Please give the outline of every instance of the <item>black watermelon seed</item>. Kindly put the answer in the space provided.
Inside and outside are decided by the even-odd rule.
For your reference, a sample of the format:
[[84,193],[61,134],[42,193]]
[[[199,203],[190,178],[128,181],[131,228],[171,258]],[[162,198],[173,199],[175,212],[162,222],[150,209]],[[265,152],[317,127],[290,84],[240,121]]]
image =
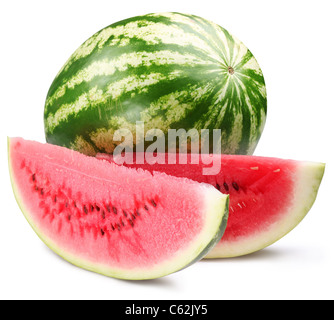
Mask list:
[[112,223],[111,226],[111,227],[114,232],[115,229],[113,225]]
[[96,204],[95,205],[95,209],[98,211],[100,211],[100,207]]
[[117,215],[117,208],[113,206],[112,205],[112,209],[115,215],[116,213]]
[[103,219],[105,219],[105,212],[106,211],[102,210],[102,214],[101,214]]
[[35,174],[36,173],[32,174],[32,181],[35,181],[36,180],[35,176],[36,178]]
[[88,210],[85,204],[83,207],[83,210],[86,215],[87,213],[88,215]]
[[138,216],[140,216],[140,213],[138,209],[135,211],[135,214]]
[[134,224],[132,220],[130,219],[128,220],[132,228],[134,225]]
[[94,212],[92,211],[94,211],[94,206],[90,204],[90,211]]
[[119,223],[116,223],[116,224],[118,231],[120,231],[120,227]]
[[109,213],[111,212],[111,209],[109,205],[107,203],[106,208]]
[[153,199],[152,198],[151,202],[154,207],[158,206],[157,205]]
[[216,190],[217,188],[220,192],[220,186],[217,182],[216,184]]
[[101,227],[100,232],[101,230],[101,232],[102,237],[105,233]]
[[131,214],[133,220],[137,219],[135,218],[137,217],[133,214]]
[[128,216],[127,212],[124,210],[123,209],[123,214],[126,218]]
[[223,185],[226,191],[229,191],[229,188],[227,183],[225,182],[224,181]]
[[147,205],[145,205],[144,208],[146,211],[149,211],[149,207],[148,209]]
[[239,187],[237,183],[236,182],[232,182],[233,189],[234,188],[237,192],[239,189]]

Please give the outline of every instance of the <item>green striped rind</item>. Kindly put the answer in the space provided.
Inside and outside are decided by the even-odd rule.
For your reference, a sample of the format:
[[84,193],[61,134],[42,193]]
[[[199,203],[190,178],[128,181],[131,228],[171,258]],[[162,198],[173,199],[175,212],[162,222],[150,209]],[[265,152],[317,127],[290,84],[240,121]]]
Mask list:
[[113,134],[118,128],[124,128],[134,132],[136,121],[144,121],[146,131],[152,129],[159,129],[166,133],[169,128],[180,129],[222,129],[221,141],[223,153],[252,154],[260,137],[265,123],[267,102],[265,84],[261,69],[251,52],[242,43],[221,27],[200,17],[176,13],[161,13],[139,16],[118,22],[96,33],[78,48],[59,72],[52,84],[47,95],[44,117],[46,138],[48,142],[72,148],[88,154],[99,152],[111,153],[115,145]]

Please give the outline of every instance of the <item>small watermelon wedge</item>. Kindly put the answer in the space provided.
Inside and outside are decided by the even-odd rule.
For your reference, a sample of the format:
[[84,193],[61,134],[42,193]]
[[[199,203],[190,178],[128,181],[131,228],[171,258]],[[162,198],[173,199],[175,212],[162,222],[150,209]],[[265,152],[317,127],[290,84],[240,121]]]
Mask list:
[[143,170],[123,167],[96,159],[66,148],[17,138],[8,138],[9,167],[13,189],[16,199],[24,215],[39,237],[54,251],[68,261],[82,268],[113,277],[125,279],[151,279],[161,277],[184,268],[202,258],[220,239],[225,229],[228,215],[228,196],[221,193],[208,184],[200,183],[184,178],[179,178],[160,173],[151,173]]
[[[204,258],[219,258],[240,256],[254,252],[267,247],[281,238],[297,226],[311,208],[315,200],[324,172],[325,164],[316,162],[300,161],[267,157],[239,155],[201,155],[198,159],[197,164],[192,162],[191,155],[187,155],[185,160],[175,156],[175,164],[170,163],[167,154],[160,154],[149,161],[141,154],[138,159],[144,159],[143,164],[136,163],[137,155],[131,161],[125,162],[124,166],[144,169],[153,172],[161,172],[178,177],[186,177],[198,182],[209,183],[225,194],[230,194],[229,209],[229,215],[226,230],[221,240]],[[104,154],[98,154],[97,158],[120,164],[122,159]],[[214,165],[219,167],[218,174],[212,175],[203,174],[204,169],[209,169]],[[158,163],[153,163],[159,159],[165,160]]]

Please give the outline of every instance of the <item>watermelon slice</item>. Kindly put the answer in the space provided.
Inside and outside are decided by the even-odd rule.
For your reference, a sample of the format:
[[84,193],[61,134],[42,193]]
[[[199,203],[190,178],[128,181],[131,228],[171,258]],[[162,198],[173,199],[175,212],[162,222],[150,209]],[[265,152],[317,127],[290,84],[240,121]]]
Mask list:
[[[177,177],[186,177],[196,181],[208,183],[214,186],[223,193],[230,195],[229,210],[229,217],[226,230],[220,242],[208,254],[205,258],[233,257],[248,254],[261,249],[277,241],[294,228],[305,216],[315,201],[324,172],[325,165],[321,163],[290,160],[255,156],[233,155],[202,155],[198,159],[198,164],[193,164],[188,153],[186,160],[182,162],[177,156],[175,164],[168,164],[168,155],[161,154],[143,164],[136,163],[136,158],[131,159],[134,164],[124,163],[127,167],[143,168],[151,172],[156,171],[164,172]],[[122,158],[98,153],[97,158],[121,164]],[[206,175],[204,169],[209,169],[219,165],[218,175]],[[167,164],[152,163],[159,159]],[[142,154],[138,159],[145,159]]]
[[208,184],[200,183],[184,178],[178,178],[162,174],[122,167],[99,160],[62,147],[9,137],[8,142],[10,171],[14,193],[24,215],[39,237],[55,252],[70,262],[83,268],[109,276],[126,279],[150,279],[160,277],[182,269],[200,259],[219,241],[225,229],[228,209],[228,196],[224,195]]

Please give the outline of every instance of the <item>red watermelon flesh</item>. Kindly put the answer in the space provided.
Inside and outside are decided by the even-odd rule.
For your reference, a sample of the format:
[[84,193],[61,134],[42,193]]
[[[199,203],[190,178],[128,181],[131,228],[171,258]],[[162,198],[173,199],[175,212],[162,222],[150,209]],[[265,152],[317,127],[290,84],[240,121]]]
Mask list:
[[70,262],[83,268],[109,276],[127,279],[148,279],[160,277],[182,269],[201,258],[219,241],[225,229],[228,209],[228,196],[223,195],[210,185],[193,181],[188,179],[169,176],[163,173],[155,173],[123,167],[96,159],[62,147],[14,138],[8,139],[9,165],[14,193],[20,207],[28,221],[39,236],[51,249]]
[[[325,164],[321,163],[291,160],[268,157],[235,155],[202,155],[198,157],[198,164],[192,163],[189,153],[184,165],[177,156],[176,163],[171,165],[167,155],[160,154],[160,160],[164,159],[165,164],[158,163],[152,164],[152,159],[141,164],[136,163],[136,158],[132,159],[133,164],[125,162],[126,167],[142,168],[151,172],[157,171],[178,177],[186,177],[195,181],[209,183],[225,194],[230,194],[229,211],[229,217],[226,230],[221,240],[205,258],[232,257],[247,254],[261,249],[275,242],[289,232],[303,219],[315,200],[324,171]],[[203,169],[219,163],[220,170],[217,175],[203,175]],[[98,153],[97,158],[119,163],[124,159]],[[143,155],[135,154],[138,159],[145,159]]]

